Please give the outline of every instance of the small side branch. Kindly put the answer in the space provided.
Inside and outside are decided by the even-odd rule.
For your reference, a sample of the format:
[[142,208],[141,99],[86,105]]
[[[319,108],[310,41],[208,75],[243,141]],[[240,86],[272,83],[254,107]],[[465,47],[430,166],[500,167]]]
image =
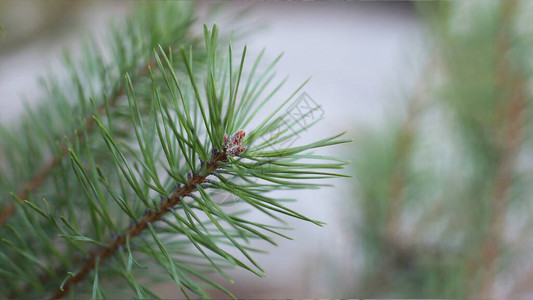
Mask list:
[[[57,155],[52,156],[32,178],[32,179],[23,186],[17,193],[17,198],[23,200],[27,199],[27,197],[39,188],[51,172],[59,163],[62,159],[68,155],[68,147],[64,144],[61,148],[61,153]],[[0,215],[0,227],[6,224],[11,217],[15,212],[17,207],[13,201],[1,208]],[[115,92],[112,98],[108,103],[110,108],[112,108],[118,105],[119,100],[126,92],[125,86],[122,86],[122,88]],[[152,69],[156,64],[156,60],[152,60],[140,70],[140,74],[146,75],[151,67]],[[89,131],[93,129],[96,124],[93,118],[88,118],[86,125],[86,130]],[[99,106],[97,110],[99,114],[105,113],[106,107],[105,103]],[[84,135],[83,130],[76,130],[76,136],[78,139],[82,139]]]

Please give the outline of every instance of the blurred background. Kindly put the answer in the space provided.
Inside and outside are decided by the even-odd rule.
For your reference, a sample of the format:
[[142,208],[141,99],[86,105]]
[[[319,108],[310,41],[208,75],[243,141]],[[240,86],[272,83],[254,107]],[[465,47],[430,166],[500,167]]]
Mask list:
[[[258,255],[258,261],[270,277],[261,279],[241,270],[230,272],[236,283],[221,282],[239,298],[463,298],[528,297],[533,291],[532,239],[533,219],[533,170],[531,128],[531,82],[533,67],[532,2],[515,0],[489,1],[424,2],[409,1],[379,2],[231,2],[220,5],[218,14],[202,17],[202,11],[221,4],[216,2],[201,2],[199,24],[217,22],[223,32],[245,29],[252,32],[235,43],[235,50],[246,43],[252,57],[266,47],[265,55],[272,60],[281,52],[285,53],[277,72],[280,77],[291,75],[281,94],[287,95],[309,76],[313,78],[304,91],[321,108],[324,120],[301,135],[304,141],[346,130],[355,142],[338,147],[327,153],[353,161],[344,172],[355,177],[335,181],[335,188],[290,194],[299,200],[290,207],[312,218],[329,223],[323,228],[291,219],[293,241],[278,239],[279,248],[268,247],[269,254]],[[26,103],[31,106],[39,95],[37,77],[57,68],[64,48],[79,54],[80,42],[89,32],[97,36],[104,32],[109,22],[128,13],[135,2],[27,1],[5,1],[0,1],[0,24],[4,28],[0,41],[0,123],[16,122]],[[229,16],[241,10],[248,10],[243,20],[236,25]],[[165,297],[178,298],[173,286],[160,287]]]

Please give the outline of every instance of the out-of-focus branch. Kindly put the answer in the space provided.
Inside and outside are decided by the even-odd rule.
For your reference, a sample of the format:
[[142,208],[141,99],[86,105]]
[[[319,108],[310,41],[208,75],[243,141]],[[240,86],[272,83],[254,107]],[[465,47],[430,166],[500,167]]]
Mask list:
[[420,116],[427,104],[427,90],[429,81],[427,76],[434,73],[437,62],[437,58],[435,54],[428,61],[424,67],[420,77],[407,104],[407,112],[403,122],[399,130],[398,135],[392,173],[389,182],[389,195],[387,205],[388,210],[385,227],[384,244],[387,256],[378,269],[370,279],[368,287],[369,295],[374,295],[381,287],[383,283],[389,277],[390,269],[395,269],[397,265],[402,264],[409,260],[418,251],[414,251],[412,243],[399,235],[399,220],[405,200],[405,189],[407,185],[407,179],[408,167],[414,139],[419,123]]
[[[26,183],[23,186],[17,193],[17,198],[23,200],[27,199],[28,196],[39,188],[51,172],[58,164],[62,159],[68,155],[68,146],[62,145],[60,155],[55,155],[51,157],[31,179]],[[13,201],[1,208],[0,215],[0,226],[4,226],[7,222],[16,211],[16,205]],[[108,103],[110,108],[114,107],[119,103],[119,99],[124,95],[126,91],[125,86],[123,86],[114,92]],[[149,63],[140,70],[138,72],[143,75],[147,74],[150,68],[153,68],[156,63],[154,58]],[[87,131],[93,130],[95,123],[93,118],[89,118],[85,125]],[[99,114],[104,114],[106,109],[105,103],[99,106],[97,110]],[[83,137],[83,130],[76,130],[75,133],[77,138],[81,140]]]
[[508,192],[512,184],[513,168],[515,164],[516,156],[522,142],[524,113],[526,101],[526,82],[524,76],[518,71],[513,69],[506,54],[511,46],[511,27],[517,4],[515,0],[501,1],[500,33],[495,46],[498,59],[498,63],[494,77],[497,83],[501,88],[503,92],[498,110],[500,118],[495,129],[500,156],[498,163],[496,176],[493,185],[491,207],[491,216],[488,233],[485,238],[481,250],[481,259],[479,269],[483,270],[478,293],[479,298],[488,298],[492,296],[492,289],[497,271],[498,259],[500,254],[503,229],[509,198]]

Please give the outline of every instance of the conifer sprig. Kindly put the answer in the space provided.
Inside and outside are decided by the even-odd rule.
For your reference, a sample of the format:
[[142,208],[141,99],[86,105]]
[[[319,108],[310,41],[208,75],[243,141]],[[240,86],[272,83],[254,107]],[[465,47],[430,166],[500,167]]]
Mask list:
[[[102,247],[91,255],[89,259],[76,274],[67,278],[53,297],[60,298],[76,283],[84,279],[91,270],[113,254],[130,239],[149,229],[170,266],[167,270],[180,288],[186,288],[203,297],[208,295],[185,274],[179,274],[177,268],[152,224],[163,219],[168,212],[174,215],[176,223],[166,221],[170,231],[179,234],[184,234],[223,276],[227,277],[205,252],[204,247],[237,266],[243,267],[260,276],[263,271],[248,252],[247,248],[238,241],[257,237],[273,241],[249,225],[265,230],[268,226],[241,219],[227,213],[213,201],[210,190],[218,189],[232,193],[245,202],[272,216],[272,211],[321,224],[289,209],[263,194],[278,186],[287,188],[293,186],[303,187],[301,183],[294,183],[287,179],[296,180],[340,176],[332,173],[292,170],[293,167],[307,168],[320,167],[320,164],[296,164],[266,168],[263,166],[288,158],[292,161],[297,158],[290,156],[310,149],[345,142],[336,140],[337,136],[303,146],[280,150],[258,151],[252,146],[246,155],[242,146],[243,132],[238,130],[235,136],[221,138],[223,131],[218,126],[224,127],[221,121],[228,118],[221,115],[224,94],[215,87],[221,86],[216,77],[217,72],[215,62],[219,55],[213,50],[217,42],[218,31],[216,25],[211,32],[205,29],[207,54],[206,99],[202,98],[190,62],[190,56],[182,47],[181,56],[186,67],[190,86],[187,94],[172,65],[171,59],[161,49],[156,55],[156,60],[166,86],[167,94],[156,86],[156,79],[153,73],[153,96],[155,128],[147,129],[139,109],[131,80],[127,77],[128,97],[130,101],[131,117],[140,154],[137,160],[143,169],[136,172],[143,178],[138,178],[121,151],[119,144],[105,127],[102,121],[95,117],[105,140],[122,174],[146,209],[143,217],[139,218],[107,246]],[[171,178],[178,181],[179,187],[168,196],[164,184],[160,179],[156,163],[158,155],[155,151],[155,144],[159,144],[166,160],[163,167]],[[234,246],[253,266],[253,268],[217,246],[222,242]],[[208,222],[214,225],[220,236],[216,238],[208,231],[198,230],[197,223],[205,230],[204,223],[194,210],[205,214]],[[255,177],[275,184],[254,183],[246,185],[240,185],[230,178]],[[279,124],[279,120],[272,113],[255,131],[265,130]],[[149,192],[155,192],[165,199],[157,206]],[[124,200],[121,207],[126,213],[133,211]],[[234,95],[238,95],[237,86],[225,87]],[[288,134],[285,127],[282,135],[276,138],[282,142]],[[255,162],[249,165],[240,160],[252,157]],[[196,115],[181,113],[182,107],[185,112],[195,108]],[[236,230],[233,234],[222,223],[226,223]],[[206,282],[215,287],[221,288],[206,277]],[[75,236],[75,239],[88,240],[92,238]],[[242,74],[240,70],[235,81],[239,82]],[[179,208],[183,209],[185,216],[179,216]],[[332,167],[339,168],[344,163],[336,163]],[[207,180],[211,175],[219,181]],[[198,137],[204,134],[206,142]],[[226,172],[217,173],[219,167]],[[189,204],[184,197],[192,198]],[[206,155],[211,147],[211,157]],[[246,105],[255,105],[254,100]],[[241,59],[241,69],[245,59]],[[241,158],[233,159],[241,153]],[[72,149],[73,157],[77,157]]]
[[[231,212],[217,197],[228,194],[233,196],[237,205],[247,205],[281,221],[279,214],[321,224],[285,206],[284,200],[271,197],[270,192],[281,189],[318,188],[316,182],[310,180],[344,176],[326,169],[341,169],[347,162],[311,153],[313,149],[348,142],[340,139],[340,134],[305,145],[283,148],[281,144],[299,131],[289,129],[302,119],[286,123],[280,114],[299,91],[301,87],[255,127],[246,129],[266,102],[276,98],[279,85],[266,95],[277,59],[262,73],[254,76],[262,55],[256,59],[250,76],[245,78],[245,49],[238,67],[234,69],[231,45],[228,58],[224,58],[218,48],[218,29],[215,25],[212,30],[204,28],[206,55],[184,46],[177,52],[159,47],[153,54],[158,71],[149,68],[150,82],[127,75],[125,82],[129,113],[117,120],[116,116],[95,112],[93,118],[101,136],[87,134],[85,125],[83,134],[66,141],[70,160],[70,169],[56,179],[58,186],[66,181],[70,184],[56,189],[58,193],[66,193],[75,179],[74,196],[62,206],[50,205],[51,201],[18,203],[21,222],[9,227],[14,233],[5,238],[0,253],[0,273],[8,275],[1,291],[20,295],[23,290],[33,295],[48,295],[54,298],[91,294],[93,298],[124,297],[125,291],[115,286],[127,284],[137,298],[154,298],[158,295],[148,287],[151,283],[163,280],[163,274],[168,275],[185,296],[209,297],[205,289],[214,288],[232,294],[205,274],[213,271],[231,281],[223,269],[230,266],[243,268],[259,276],[265,273],[253,258],[252,252],[264,252],[251,246],[250,241],[257,239],[276,244],[270,234],[287,237],[281,232],[283,228],[246,219],[242,212]],[[19,266],[11,262],[12,258],[36,262]],[[39,244],[28,244],[30,239],[39,239]],[[26,236],[19,233],[29,231]]]

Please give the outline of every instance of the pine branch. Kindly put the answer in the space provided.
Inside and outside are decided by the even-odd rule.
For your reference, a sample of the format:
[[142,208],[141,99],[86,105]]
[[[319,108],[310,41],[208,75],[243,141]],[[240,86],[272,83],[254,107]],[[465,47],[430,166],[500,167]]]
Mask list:
[[[165,51],[160,47],[153,55],[159,72],[155,73],[149,68],[150,81],[126,76],[125,91],[129,112],[121,111],[112,116],[106,109],[107,125],[95,107],[93,119],[101,134],[100,138],[87,132],[87,126],[81,126],[85,134],[66,140],[70,160],[69,169],[62,165],[62,175],[53,177],[56,188],[47,198],[63,198],[64,205],[58,201],[37,203],[33,201],[20,202],[17,217],[5,227],[11,231],[0,246],[0,274],[6,275],[5,284],[0,284],[0,290],[8,295],[27,293],[35,296],[47,291],[55,291],[52,298],[61,298],[72,292],[87,293],[89,277],[93,274],[92,298],[106,298],[101,286],[104,272],[114,274],[118,284],[128,284],[139,298],[158,296],[134,277],[150,282],[162,280],[161,274],[168,274],[185,296],[190,291],[203,298],[209,297],[205,290],[205,284],[231,295],[227,290],[203,274],[208,271],[214,271],[231,280],[222,268],[228,266],[241,267],[259,276],[265,273],[249,253],[263,250],[244,245],[255,238],[276,244],[266,233],[287,237],[278,231],[285,228],[248,220],[236,213],[228,212],[211,197],[225,193],[279,221],[279,214],[323,225],[285,206],[284,199],[275,199],[266,194],[278,189],[317,188],[317,184],[308,180],[346,176],[318,169],[342,169],[346,162],[328,157],[310,154],[313,149],[349,142],[339,138],[343,133],[303,145],[286,148],[279,146],[306,128],[293,129],[306,115],[289,122],[284,121],[285,115],[278,115],[302,89],[303,84],[245,137],[242,130],[256,115],[266,102],[271,100],[283,82],[267,95],[262,94],[272,78],[270,74],[277,59],[261,74],[253,76],[262,55],[256,59],[251,76],[244,78],[245,47],[236,73],[234,72],[231,44],[228,58],[224,60],[218,50],[218,29],[215,25],[212,31],[204,30],[207,56],[200,50],[200,63],[195,64],[199,56],[182,46],[179,52]],[[145,272],[143,263],[160,266],[165,272]],[[246,259],[246,263],[225,250],[230,245]],[[117,117],[123,118],[119,125],[129,130],[122,132],[115,122]],[[94,251],[87,251],[86,243],[97,245]],[[153,241],[147,241],[142,232],[149,232]],[[90,257],[83,263],[78,263],[82,257]],[[238,86],[243,82],[244,91]],[[157,227],[151,225],[160,220]],[[23,261],[20,265],[12,261]]]
[[83,280],[95,267],[97,261],[101,263],[106,259],[114,254],[122,246],[126,244],[127,237],[131,238],[141,234],[149,225],[161,220],[165,214],[173,210],[174,207],[181,203],[182,199],[191,195],[192,192],[196,190],[198,186],[205,182],[207,177],[211,175],[216,169],[220,168],[219,162],[227,162],[228,153],[225,148],[222,152],[214,148],[212,156],[201,168],[196,174],[189,179],[187,184],[175,190],[172,195],[160,204],[158,210],[148,210],[142,218],[138,222],[133,224],[121,235],[116,238],[108,247],[104,247],[91,254],[87,262],[82,266],[80,271],[70,278],[57,290],[52,299],[60,299],[67,295],[69,291],[77,283]]
[[[467,8],[461,5],[450,5],[437,25],[437,35],[443,39],[442,47],[445,57],[450,85],[446,91],[446,101],[452,108],[451,112],[455,115],[459,131],[463,134],[462,148],[466,150],[467,175],[463,178],[464,182],[463,191],[465,214],[460,218],[453,218],[459,222],[450,226],[449,231],[459,230],[469,242],[464,244],[464,249],[470,257],[461,263],[465,266],[464,294],[484,298],[491,298],[500,268],[502,251],[505,247],[504,237],[506,217],[510,212],[509,202],[516,197],[515,191],[519,191],[520,185],[515,169],[518,155],[524,145],[524,127],[528,125],[524,117],[529,99],[527,92],[528,68],[521,61],[527,57],[523,51],[525,39],[517,25],[523,15],[520,10],[521,2],[515,0],[473,5]],[[468,26],[457,30],[452,29],[449,25],[458,15],[469,18]],[[465,220],[463,225],[461,219]]]

